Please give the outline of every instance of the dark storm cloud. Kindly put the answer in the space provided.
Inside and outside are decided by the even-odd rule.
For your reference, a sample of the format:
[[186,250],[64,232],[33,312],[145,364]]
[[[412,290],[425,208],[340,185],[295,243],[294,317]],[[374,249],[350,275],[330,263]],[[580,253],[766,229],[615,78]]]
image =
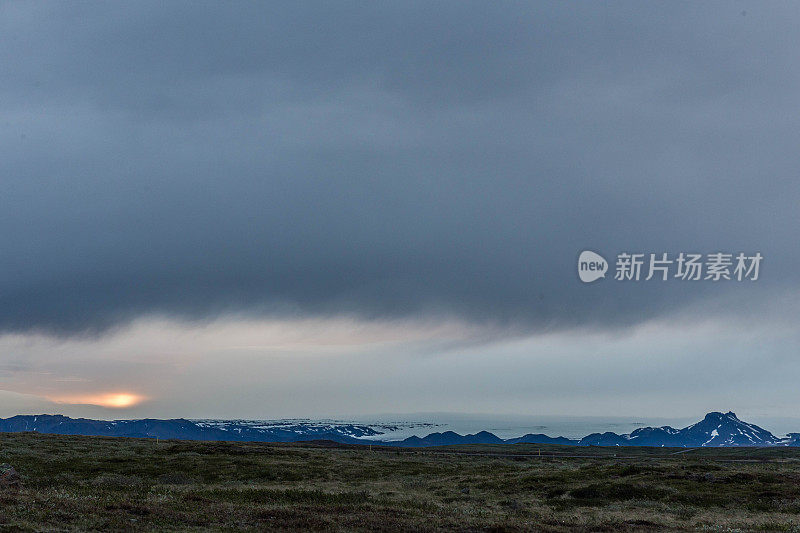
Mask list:
[[[711,5],[435,3],[170,4],[8,3],[0,7],[0,329],[68,332],[96,330],[153,312],[194,319],[225,312],[326,314],[349,313],[371,318],[445,313],[525,328],[626,325],[717,296],[742,304],[797,286],[800,118],[798,8],[793,5]],[[599,252],[760,251],[766,257],[758,283],[579,283],[574,270],[577,253],[585,247]]]

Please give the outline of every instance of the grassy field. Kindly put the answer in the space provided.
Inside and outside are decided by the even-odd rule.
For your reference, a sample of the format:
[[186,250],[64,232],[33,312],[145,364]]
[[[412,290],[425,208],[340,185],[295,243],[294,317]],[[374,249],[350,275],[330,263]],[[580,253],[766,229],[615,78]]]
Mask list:
[[0,463],[11,463],[23,478],[21,488],[0,488],[0,531],[55,530],[238,530],[291,529],[314,530],[549,530],[553,531],[674,529],[683,530],[800,530],[800,449],[705,449],[674,453],[682,450],[637,448],[581,448],[528,445],[474,446],[417,450],[402,450],[314,444],[211,443],[25,434],[0,434]]

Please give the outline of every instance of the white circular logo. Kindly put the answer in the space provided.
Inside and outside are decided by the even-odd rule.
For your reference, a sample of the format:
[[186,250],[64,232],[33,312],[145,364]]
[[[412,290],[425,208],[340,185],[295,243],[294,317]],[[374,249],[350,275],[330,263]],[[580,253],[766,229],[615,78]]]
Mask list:
[[608,263],[602,256],[592,251],[582,251],[578,259],[578,275],[582,282],[589,283],[594,281],[600,278],[604,278],[608,268]]

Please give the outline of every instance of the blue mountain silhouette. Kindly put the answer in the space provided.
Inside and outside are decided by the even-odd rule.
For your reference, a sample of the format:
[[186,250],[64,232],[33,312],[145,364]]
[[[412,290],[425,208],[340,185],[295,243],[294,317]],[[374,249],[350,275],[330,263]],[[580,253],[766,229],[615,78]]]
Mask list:
[[629,434],[594,433],[577,440],[540,434],[529,434],[514,438],[502,439],[487,431],[464,435],[449,431],[432,433],[424,437],[413,436],[399,441],[364,439],[381,433],[364,424],[321,424],[308,422],[263,426],[234,421],[212,423],[182,419],[152,419],[107,421],[79,418],[75,419],[61,415],[19,415],[0,420],[0,432],[34,432],[54,434],[217,441],[294,442],[314,440],[328,440],[346,444],[388,445],[402,447],[422,447],[469,444],[515,444],[519,443],[588,446],[722,447],[741,446],[763,447],[772,446],[800,446],[800,433],[791,433],[782,439],[755,425],[741,421],[733,412],[710,412],[701,421],[681,429],[676,429],[668,426],[639,428]]

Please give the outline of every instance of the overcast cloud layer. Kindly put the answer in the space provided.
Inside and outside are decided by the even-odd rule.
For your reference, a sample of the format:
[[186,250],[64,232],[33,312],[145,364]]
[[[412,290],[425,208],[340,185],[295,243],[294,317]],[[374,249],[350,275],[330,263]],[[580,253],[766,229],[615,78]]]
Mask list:
[[[0,329],[6,332],[42,331],[65,334],[99,331],[150,313],[197,320],[228,312],[282,316],[350,316],[386,319],[438,316],[510,326],[531,333],[546,328],[625,326],[719,301],[715,312],[723,314],[754,306],[769,307],[774,294],[797,291],[800,143],[800,6],[791,4],[589,3],[239,3],[19,3],[0,4]],[[584,247],[612,256],[619,252],[760,252],[766,257],[757,283],[579,283],[575,273],[575,258]]]

